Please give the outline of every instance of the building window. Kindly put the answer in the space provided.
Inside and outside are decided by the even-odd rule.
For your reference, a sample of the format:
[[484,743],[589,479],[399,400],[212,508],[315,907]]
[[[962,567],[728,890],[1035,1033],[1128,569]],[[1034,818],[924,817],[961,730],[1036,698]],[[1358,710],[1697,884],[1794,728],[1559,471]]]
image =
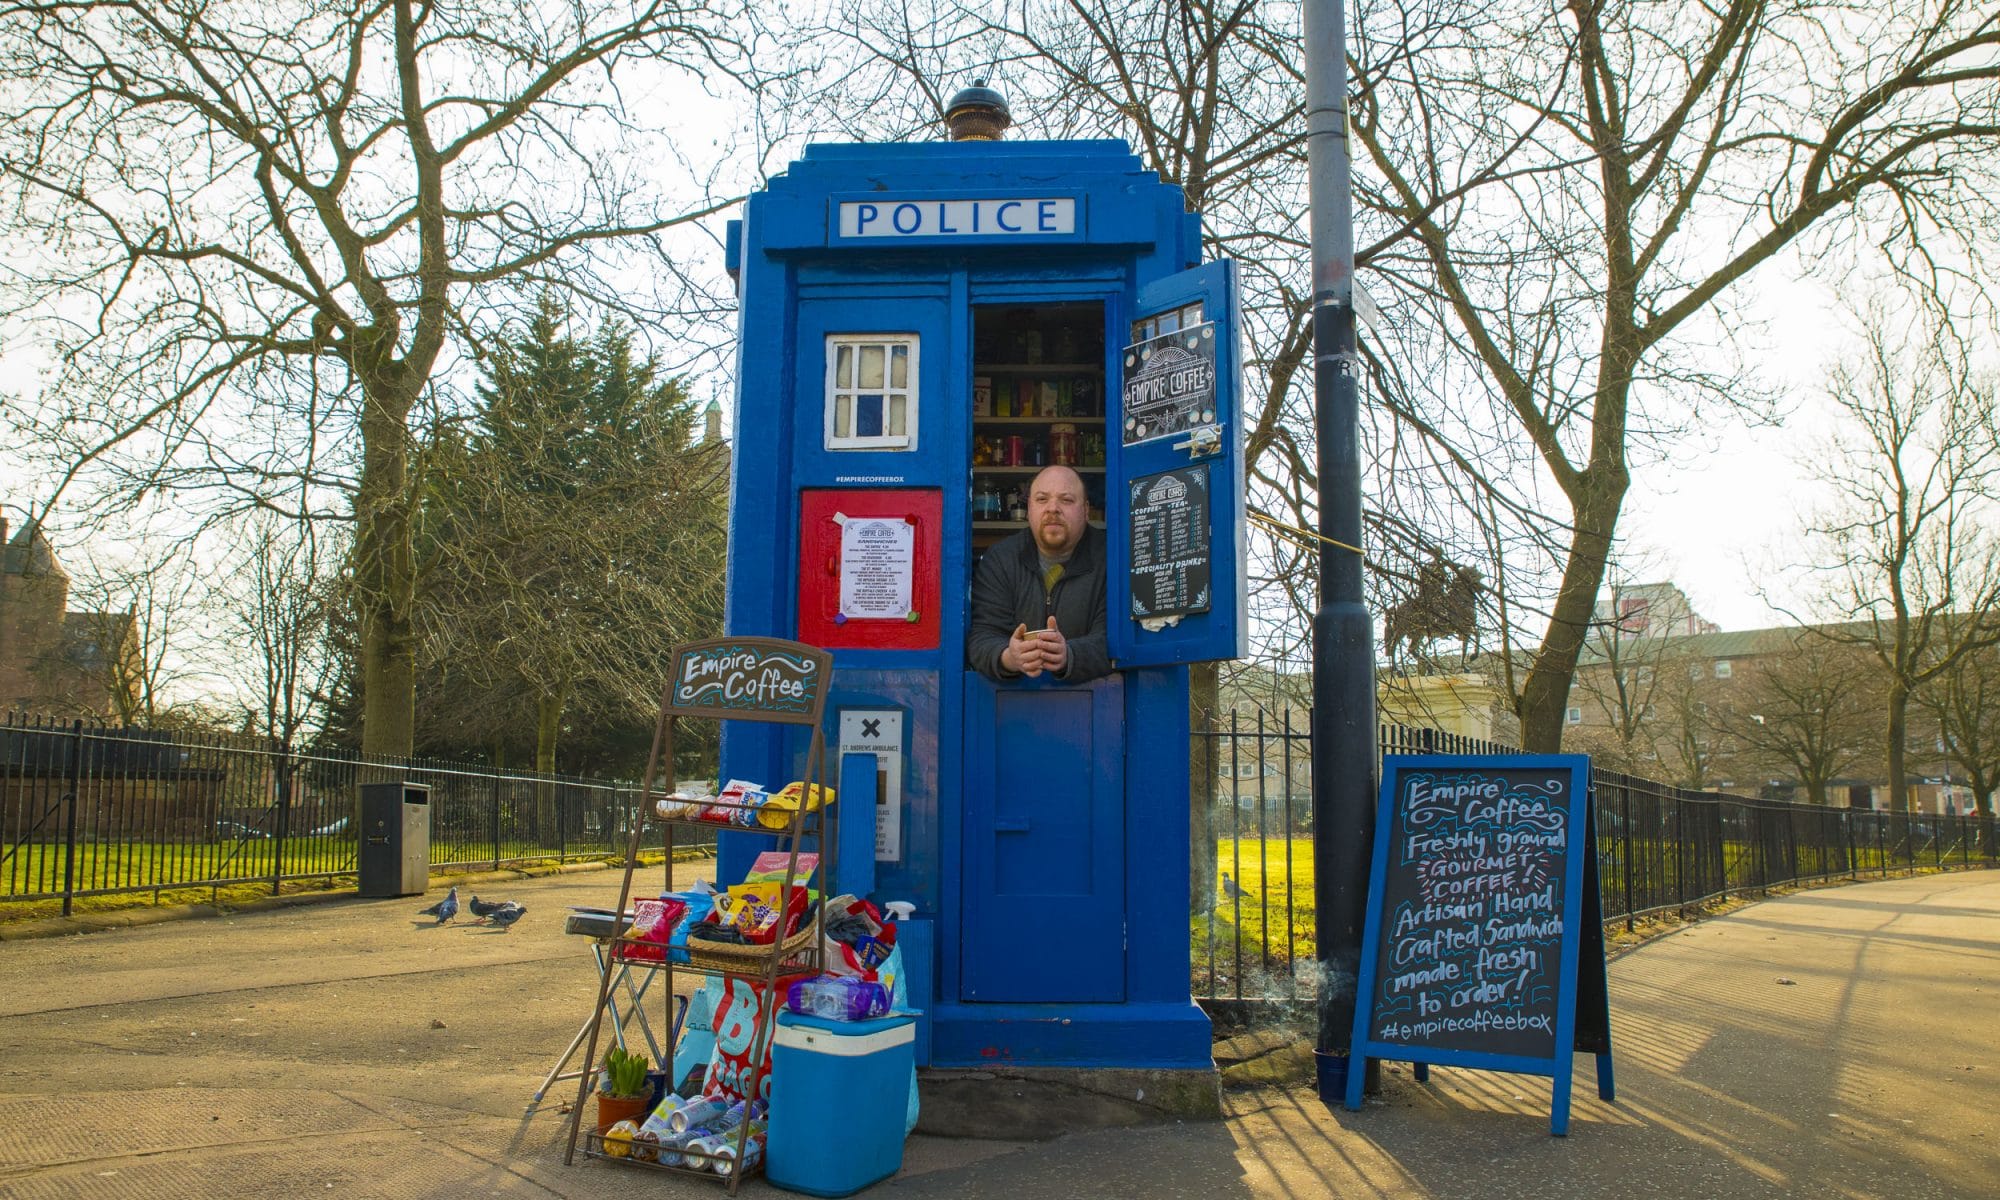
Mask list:
[[914,335],[836,335],[827,336],[825,443],[827,449],[908,449],[916,446],[918,419],[918,337]]
[[1583,718],[1582,708],[1573,706],[1566,709],[1566,723],[1572,725],[1576,725],[1581,723]]
[[1718,660],[1714,665],[1714,677],[1718,679],[1726,679],[1731,677],[1733,673],[1733,664],[1727,660]]

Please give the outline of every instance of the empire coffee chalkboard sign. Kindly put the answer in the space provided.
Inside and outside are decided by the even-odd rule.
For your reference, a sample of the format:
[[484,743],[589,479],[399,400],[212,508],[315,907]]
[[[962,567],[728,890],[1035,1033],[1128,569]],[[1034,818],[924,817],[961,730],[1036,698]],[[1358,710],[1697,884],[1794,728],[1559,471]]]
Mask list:
[[[1378,1058],[1552,1075],[1555,1083],[1551,1125],[1557,1135],[1567,1131],[1571,1051],[1595,1050],[1601,1096],[1612,1098],[1602,941],[1586,758],[1580,756],[1392,757],[1385,759],[1348,1084],[1348,1107],[1359,1107],[1363,1074],[1356,1061]],[[1579,1023],[1579,996],[1590,1011]]]
[[1129,485],[1131,618],[1138,620],[1210,611],[1212,605],[1209,468],[1200,464],[1133,479]]

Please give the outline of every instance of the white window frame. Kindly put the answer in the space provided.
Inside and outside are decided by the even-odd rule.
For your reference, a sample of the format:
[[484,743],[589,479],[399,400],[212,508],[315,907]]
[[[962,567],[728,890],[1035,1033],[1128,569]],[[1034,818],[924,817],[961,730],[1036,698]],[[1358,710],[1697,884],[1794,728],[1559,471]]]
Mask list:
[[1565,716],[1565,723],[1571,725],[1578,725],[1582,723],[1583,713],[1581,706],[1567,706]]
[[[825,340],[824,408],[824,447],[829,450],[909,450],[917,447],[919,418],[920,338],[916,333],[870,333],[828,333]],[[886,428],[894,397],[900,396],[904,399],[905,432],[868,436],[838,433],[843,398],[850,403],[847,415],[852,429],[852,398],[864,394],[881,394]],[[885,357],[883,387],[863,389],[857,380],[839,380],[840,348],[852,348],[853,371],[858,375],[861,350],[870,347],[882,348]],[[892,359],[892,349],[899,346],[908,348],[904,388],[890,386],[888,362]]]
[[1716,679],[1727,679],[1733,677],[1733,665],[1731,660],[1717,660],[1714,664],[1713,674]]

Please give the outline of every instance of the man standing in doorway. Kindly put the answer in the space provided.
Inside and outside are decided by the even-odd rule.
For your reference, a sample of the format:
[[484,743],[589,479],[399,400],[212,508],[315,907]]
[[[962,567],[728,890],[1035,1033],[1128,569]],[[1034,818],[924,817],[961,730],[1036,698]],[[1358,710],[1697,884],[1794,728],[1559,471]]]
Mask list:
[[1049,466],[1034,477],[1027,502],[1028,529],[1010,535],[987,550],[974,576],[967,664],[996,682],[1048,674],[1067,683],[1080,684],[1102,677],[1112,670],[1106,639],[1106,571],[1104,535],[1088,523],[1088,501],[1081,477],[1068,466]]

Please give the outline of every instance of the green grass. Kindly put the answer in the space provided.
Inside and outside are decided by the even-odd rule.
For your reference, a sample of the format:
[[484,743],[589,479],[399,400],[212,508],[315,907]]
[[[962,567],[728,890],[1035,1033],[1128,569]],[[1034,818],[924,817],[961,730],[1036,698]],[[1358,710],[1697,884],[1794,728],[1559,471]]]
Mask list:
[[[1211,913],[1190,919],[1195,976],[1199,986],[1205,986],[1212,965],[1219,983],[1236,980],[1239,970],[1246,980],[1268,974],[1279,980],[1287,979],[1294,960],[1303,968],[1316,957],[1313,844],[1310,837],[1273,837],[1261,843],[1256,839],[1224,839],[1218,843],[1216,904]],[[1219,876],[1226,871],[1245,893],[1240,899],[1224,896]]]

